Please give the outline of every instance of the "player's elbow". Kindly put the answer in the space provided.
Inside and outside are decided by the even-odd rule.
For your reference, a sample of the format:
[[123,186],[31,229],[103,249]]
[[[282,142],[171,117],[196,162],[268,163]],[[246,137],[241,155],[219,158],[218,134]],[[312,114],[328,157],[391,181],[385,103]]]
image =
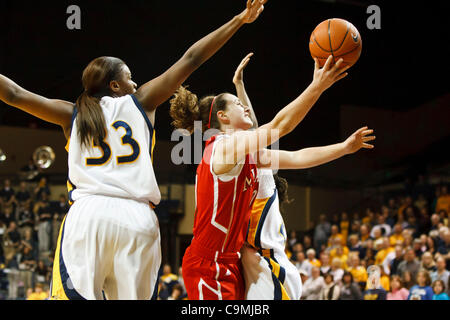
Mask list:
[[203,60],[201,56],[194,48],[190,48],[183,56],[182,59],[185,65],[188,66],[191,70],[195,70],[200,67],[203,62]]
[[23,90],[19,87],[16,85],[12,85],[14,86],[9,86],[5,93],[4,102],[8,104],[13,106],[18,104],[21,98]]

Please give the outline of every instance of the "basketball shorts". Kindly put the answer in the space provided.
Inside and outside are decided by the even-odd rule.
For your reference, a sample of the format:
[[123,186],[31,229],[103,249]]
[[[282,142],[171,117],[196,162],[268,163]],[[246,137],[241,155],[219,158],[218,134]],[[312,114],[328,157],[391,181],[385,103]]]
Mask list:
[[267,250],[263,249],[258,251],[249,245],[245,245],[241,248],[243,272],[246,286],[245,293],[245,299],[250,300],[300,300],[302,291],[302,282],[298,270],[289,260],[285,253],[272,250]]
[[146,300],[154,297],[161,261],[160,234],[158,222],[155,213],[148,203],[127,199],[94,195],[79,199],[72,205],[61,226],[54,261],[51,288],[51,300],[81,299]]
[[245,288],[242,273],[242,268],[239,256],[239,253],[226,253],[219,254],[219,252],[214,253],[204,248],[200,248],[193,243],[186,251],[182,263],[182,270],[184,282],[189,300],[245,300],[244,292]]

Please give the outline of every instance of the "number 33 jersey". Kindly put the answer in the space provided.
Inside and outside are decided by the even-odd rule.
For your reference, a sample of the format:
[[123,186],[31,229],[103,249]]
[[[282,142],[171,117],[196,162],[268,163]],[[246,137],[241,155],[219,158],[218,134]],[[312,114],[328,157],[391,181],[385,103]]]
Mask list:
[[91,141],[89,146],[81,145],[76,121],[77,113],[75,108],[72,124],[71,136],[68,145],[68,156],[69,178],[68,184],[69,194],[69,201],[72,202],[89,195],[100,195],[133,199],[140,201],[150,201],[155,205],[159,203],[161,197],[153,169],[152,154],[155,141],[154,129],[144,110],[134,95],[128,95],[116,98],[106,96],[101,99],[100,103],[104,116],[107,133],[105,139],[98,144]]

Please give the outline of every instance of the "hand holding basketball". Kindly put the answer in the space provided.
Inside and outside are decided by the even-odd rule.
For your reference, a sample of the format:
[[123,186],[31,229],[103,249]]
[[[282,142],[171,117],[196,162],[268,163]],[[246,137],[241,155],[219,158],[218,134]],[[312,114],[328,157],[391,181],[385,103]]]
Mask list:
[[349,74],[345,72],[350,66],[348,65],[342,68],[343,59],[339,59],[336,64],[332,65],[332,56],[329,56],[323,68],[320,68],[320,64],[318,59],[314,57],[315,65],[313,83],[320,91],[324,91],[338,81],[342,79]]

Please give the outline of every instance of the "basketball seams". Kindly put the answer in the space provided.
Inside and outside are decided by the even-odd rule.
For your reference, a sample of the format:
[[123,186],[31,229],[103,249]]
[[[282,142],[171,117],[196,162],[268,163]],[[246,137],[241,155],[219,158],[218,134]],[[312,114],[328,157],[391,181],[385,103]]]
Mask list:
[[333,63],[335,63],[335,59],[333,51],[332,43],[331,38],[331,30],[330,32],[331,26],[331,19],[329,19],[328,22],[328,35],[330,47],[331,51],[330,51],[333,58]]
[[348,22],[347,25],[347,29],[343,39],[342,40],[342,41],[338,47],[339,48],[337,48],[333,51],[338,51],[342,46],[343,45],[346,38],[349,32],[350,28],[350,24]]
[[313,35],[313,40],[322,51],[327,52],[332,52],[329,50],[327,50],[322,47],[318,42],[316,39],[314,32],[313,31],[312,37]]

